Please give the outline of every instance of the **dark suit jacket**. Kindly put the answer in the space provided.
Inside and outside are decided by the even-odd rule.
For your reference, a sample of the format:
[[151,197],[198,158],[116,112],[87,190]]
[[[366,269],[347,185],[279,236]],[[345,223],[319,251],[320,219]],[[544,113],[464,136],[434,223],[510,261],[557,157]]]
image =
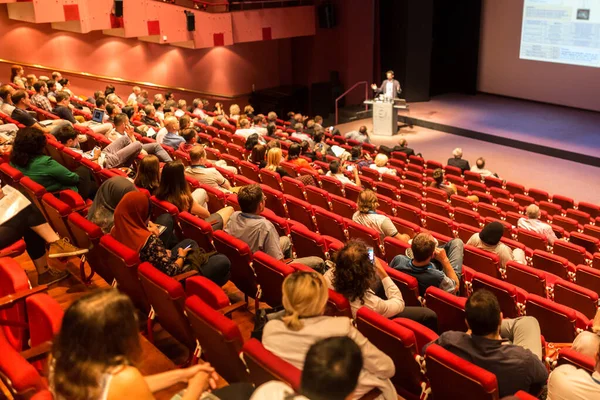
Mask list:
[[448,165],[456,167],[461,169],[463,173],[465,170],[470,170],[470,166],[468,161],[463,159],[457,159],[453,157],[449,159],[448,158],[447,165]]
[[[399,81],[398,81],[394,79],[393,81],[394,91],[395,97],[398,97],[402,91]],[[380,86],[375,92],[378,94],[382,93],[385,94],[385,87],[388,80],[386,80],[388,79],[384,80]]]

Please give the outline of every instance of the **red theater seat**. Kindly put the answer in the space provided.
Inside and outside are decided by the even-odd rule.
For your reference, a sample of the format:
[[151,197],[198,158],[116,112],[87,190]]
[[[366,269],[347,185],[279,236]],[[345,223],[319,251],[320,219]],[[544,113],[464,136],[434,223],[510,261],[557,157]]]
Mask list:
[[589,319],[593,319],[596,314],[598,306],[598,293],[568,281],[564,280],[558,280],[554,286],[554,300],[555,302],[571,308],[581,313]]
[[435,312],[438,317],[438,332],[442,333],[450,330],[466,332],[468,328],[465,321],[465,306],[467,299],[466,297],[459,297],[444,291],[436,287],[432,286],[426,289],[425,298],[425,302],[426,306]]
[[474,292],[480,289],[486,289],[493,293],[497,298],[504,318],[516,318],[523,315],[527,298],[527,294],[524,290],[506,282],[481,273],[476,273],[471,282],[472,286]]
[[527,315],[536,318],[540,324],[541,332],[547,342],[572,343],[576,336],[577,318],[576,311],[568,307],[555,303],[550,300],[534,295],[529,295],[527,305]]
[[547,274],[544,272],[539,270],[510,260],[506,265],[506,281],[526,291],[530,294],[534,294],[542,297],[546,297],[547,289]]
[[338,316],[352,318],[352,313],[350,304],[348,300],[342,295],[338,293],[331,289],[329,289],[329,295],[325,311],[325,315],[329,316],[338,317]]
[[344,243],[348,238],[348,232],[343,218],[338,215],[320,207],[317,206],[313,208],[316,221],[319,228],[319,233],[322,235],[330,236]]
[[253,266],[256,273],[257,281],[261,288],[261,300],[272,307],[276,307],[281,306],[282,298],[282,284],[286,277],[296,271],[293,267],[279,260],[275,259],[262,251],[259,251],[253,254]]
[[[99,245],[99,241],[103,235],[101,228],[95,224],[89,221],[84,217],[77,213],[71,213],[68,217],[68,223],[74,245],[81,248],[89,249],[89,252],[81,257],[80,264],[80,274],[83,282],[90,285],[94,273],[98,273],[108,284],[113,281],[114,277],[105,264]],[[91,268],[91,273],[87,275],[85,269],[85,262],[86,260]]]
[[272,380],[285,382],[295,390],[299,390],[300,386],[301,371],[289,363],[270,352],[256,339],[251,339],[243,345],[243,355],[246,362],[252,383],[257,387]]

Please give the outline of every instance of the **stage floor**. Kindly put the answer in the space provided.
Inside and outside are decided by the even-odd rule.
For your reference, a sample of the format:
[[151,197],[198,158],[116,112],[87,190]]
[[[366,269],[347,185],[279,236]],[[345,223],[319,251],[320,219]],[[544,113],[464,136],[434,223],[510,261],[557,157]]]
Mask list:
[[411,119],[413,124],[436,130],[507,146],[589,165],[600,166],[600,113],[485,94],[473,96],[454,94],[433,97],[431,101],[410,104],[410,113],[400,112],[400,119]]

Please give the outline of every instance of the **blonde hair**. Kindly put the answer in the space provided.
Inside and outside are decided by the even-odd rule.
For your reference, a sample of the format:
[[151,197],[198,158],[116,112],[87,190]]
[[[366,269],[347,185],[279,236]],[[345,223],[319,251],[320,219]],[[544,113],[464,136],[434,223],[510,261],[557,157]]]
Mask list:
[[286,311],[286,315],[283,320],[287,328],[294,331],[302,330],[303,324],[299,318],[313,317],[323,315],[328,298],[328,286],[323,276],[316,272],[302,272],[298,271],[288,276],[284,281],[282,288],[282,302]]
[[375,157],[374,163],[375,163],[377,167],[385,167],[388,161],[388,157],[384,154],[380,153]]
[[280,165],[282,158],[282,151],[281,149],[277,147],[273,147],[268,150],[267,155],[267,164],[266,169],[271,171],[275,171]]
[[372,190],[366,189],[359,194],[357,201],[357,206],[360,213],[367,213],[370,211],[375,211],[379,205],[377,197],[375,193]]
[[254,113],[255,110],[254,109],[251,105],[246,105],[244,108],[244,114]]
[[229,113],[231,116],[235,115],[239,115],[240,113],[240,109],[239,105],[235,104],[233,104],[230,106]]

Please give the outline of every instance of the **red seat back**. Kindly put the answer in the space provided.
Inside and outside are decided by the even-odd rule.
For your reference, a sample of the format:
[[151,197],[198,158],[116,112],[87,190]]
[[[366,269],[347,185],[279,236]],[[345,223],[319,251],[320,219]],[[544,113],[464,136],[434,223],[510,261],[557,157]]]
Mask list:
[[389,267],[384,267],[389,276],[394,282],[401,292],[406,306],[421,306],[418,283],[417,279],[407,274]]
[[472,280],[472,287],[474,292],[480,289],[485,289],[493,293],[497,298],[504,318],[516,318],[521,315],[524,308],[524,304],[526,300],[526,295],[524,291],[519,291],[516,286],[506,282],[481,273],[476,273]]
[[275,259],[262,251],[254,252],[253,265],[256,274],[258,283],[260,284],[262,292],[261,301],[266,302],[269,306],[274,307],[281,306],[282,302],[282,288],[283,282],[287,276],[295,272],[294,268],[283,262]]
[[575,310],[539,296],[533,295],[528,296],[527,311],[527,315],[535,317],[539,322],[542,334],[547,342],[553,342],[570,343],[575,339],[576,333],[576,321],[577,319]]
[[532,231],[526,230],[518,227],[517,233],[519,242],[524,244],[528,247],[534,250],[538,249],[545,251],[547,250],[547,239],[545,236]]
[[243,349],[244,359],[248,367],[252,383],[257,387],[272,380],[285,382],[295,390],[299,390],[301,378],[301,371],[289,363],[269,351],[256,339],[252,339],[244,344]]
[[438,332],[441,333],[451,330],[466,332],[468,328],[465,321],[465,306],[467,299],[466,297],[459,297],[432,286],[426,289],[425,298],[427,307],[436,312],[438,319]]
[[559,353],[557,362],[558,366],[566,364],[572,365],[585,370],[592,375],[595,371],[596,360],[594,358],[586,356],[577,351],[576,351],[571,348],[562,348]]
[[280,176],[277,172],[270,171],[263,168],[259,172],[259,174],[262,184],[266,185],[275,190],[279,191],[283,191],[282,182]]
[[553,250],[553,254],[568,259],[572,263],[576,265],[583,264],[583,265],[587,264],[587,260],[592,258],[591,254],[588,253],[584,247],[568,242],[560,240],[554,241]]
[[589,319],[593,319],[596,314],[598,306],[598,293],[574,283],[569,282],[565,280],[558,280],[554,286],[554,301],[580,312]]
[[357,211],[357,207],[356,203],[339,196],[331,195],[330,197],[332,205],[332,212],[340,216],[348,219],[352,219],[353,215]]
[[528,293],[537,295],[542,297],[546,297],[546,274],[538,269],[523,265],[514,261],[509,261],[506,265],[506,281],[528,292]]
[[288,177],[283,177],[282,180],[283,188],[283,192],[298,199],[302,200],[306,200],[305,189],[305,185],[299,180]]
[[[104,234],[99,226],[89,221],[84,217],[77,213],[71,213],[68,218],[68,223],[70,231],[72,235],[73,244],[81,248],[85,248],[90,250],[85,257],[94,273],[98,273],[106,282],[110,283],[114,278],[109,268],[105,263],[99,244],[100,239]],[[90,275],[87,279],[91,279]]]
[[67,204],[60,200],[50,193],[47,193],[42,196],[42,200],[41,204],[50,224],[59,235],[61,237],[71,238],[71,234],[67,224],[67,218],[71,212],[71,208]]
[[0,379],[17,398],[29,398],[38,391],[48,389],[48,385],[33,366],[16,350],[11,345],[5,338],[3,333],[0,331],[0,351],[2,355],[0,358]]
[[313,214],[313,210],[311,204],[305,201],[296,198],[286,194],[284,196],[287,206],[289,215],[291,219],[304,225],[309,229],[316,229],[315,220]]
[[541,250],[535,250],[533,256],[532,264],[535,268],[551,273],[564,279],[569,280],[569,263],[567,259]]
[[[29,280],[23,268],[13,258],[0,258],[0,297],[8,296],[20,292],[28,290],[31,288]],[[18,351],[22,350],[26,339],[24,330],[18,326],[4,325],[0,329],[0,336],[9,343],[11,347]],[[11,306],[0,310],[0,320],[5,320],[20,323],[25,323],[27,318],[24,302],[18,302]]]
[[345,243],[348,237],[348,233],[346,229],[346,225],[343,218],[321,207],[315,206],[313,208],[316,221],[319,229],[319,233],[322,235],[330,236]]
[[211,224],[196,216],[184,211],[178,215],[178,221],[184,237],[194,240],[199,246],[207,252],[214,251],[213,237],[213,232]]
[[385,256],[385,251],[381,243],[380,238],[380,233],[374,229],[365,226],[357,223],[351,220],[347,220],[346,223],[350,239],[359,239],[363,241],[369,247],[373,248],[377,257],[384,258]]
[[502,276],[500,270],[501,267],[498,255],[469,245],[464,245],[464,258],[463,263],[476,271],[495,278],[501,279]]
[[344,296],[333,290],[329,288],[329,295],[324,315],[331,316],[338,316],[352,318],[352,312],[350,304],[348,300]]
[[424,213],[425,220],[425,224],[427,229],[441,234],[450,237],[454,237],[454,230],[455,226],[453,221],[448,218],[436,214],[428,213]]
[[328,259],[329,255],[326,243],[322,235],[318,234],[303,226],[295,224],[291,226],[290,232],[294,250],[298,258],[314,256],[315,257],[319,257],[324,260]]
[[420,207],[415,207],[404,203],[396,202],[394,204],[396,211],[396,217],[397,217],[422,227],[422,211]]
[[337,178],[323,175],[320,179],[322,184],[322,188],[331,194],[343,197],[345,196],[344,186]]
[[252,254],[248,245],[244,242],[220,230],[213,233],[214,245],[218,252],[227,256],[231,263],[231,280],[242,293],[251,298],[256,298],[258,289],[255,272],[252,266]]
[[593,291],[596,293],[600,293],[600,270],[589,267],[582,265],[578,265],[576,273],[576,281],[578,285]]

